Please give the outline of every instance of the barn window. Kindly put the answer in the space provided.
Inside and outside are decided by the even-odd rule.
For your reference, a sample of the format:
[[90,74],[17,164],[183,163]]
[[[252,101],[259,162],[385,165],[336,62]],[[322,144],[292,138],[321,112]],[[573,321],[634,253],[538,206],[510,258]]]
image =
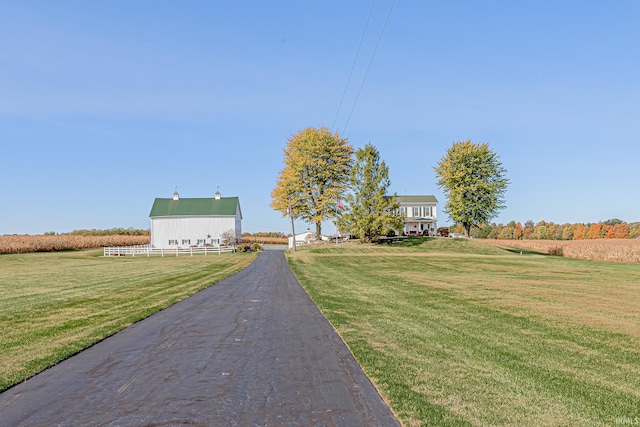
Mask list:
[[190,239],[182,239],[182,244],[185,245],[190,244]]
[[205,240],[206,239],[198,239],[197,242],[198,245],[204,245],[206,243]]
[[169,241],[169,245],[177,245],[178,243],[178,241],[176,240],[170,239]]

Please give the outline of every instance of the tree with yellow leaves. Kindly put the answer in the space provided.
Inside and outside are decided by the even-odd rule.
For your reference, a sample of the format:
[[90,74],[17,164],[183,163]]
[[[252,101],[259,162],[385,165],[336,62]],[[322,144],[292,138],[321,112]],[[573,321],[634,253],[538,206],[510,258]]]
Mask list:
[[463,226],[468,238],[472,227],[481,224],[487,224],[505,206],[504,197],[509,181],[506,177],[506,171],[503,167],[497,154],[489,148],[488,143],[480,144],[475,144],[469,140],[462,142],[456,142],[447,151],[447,155],[440,159],[439,163],[434,168],[438,179],[437,184],[443,191],[448,200],[444,208],[454,222]]
[[271,207],[282,213],[282,216],[292,215],[316,226],[316,234],[319,238],[321,234],[321,223],[336,217],[339,213],[338,200],[347,189],[353,154],[353,148],[348,142],[348,138],[342,138],[337,132],[333,133],[326,127],[315,128],[308,127],[289,138],[287,146],[283,151],[285,167],[280,171],[276,185],[271,194],[272,199]]

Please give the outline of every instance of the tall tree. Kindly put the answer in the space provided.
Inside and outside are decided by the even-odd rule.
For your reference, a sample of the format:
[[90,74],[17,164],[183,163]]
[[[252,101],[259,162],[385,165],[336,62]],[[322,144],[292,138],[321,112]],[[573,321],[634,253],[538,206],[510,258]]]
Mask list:
[[604,225],[602,222],[598,222],[600,223],[594,223],[590,224],[585,237],[587,239],[596,239],[600,237],[601,231]]
[[587,231],[587,228],[585,224],[581,223],[579,225],[578,223],[574,229],[573,237],[572,240],[583,240],[585,235]]
[[488,143],[475,144],[468,140],[463,142],[455,142],[447,151],[447,155],[443,157],[434,169],[438,178],[437,185],[442,188],[447,200],[444,210],[451,218],[455,222],[463,225],[467,236],[470,236],[471,227],[480,224],[487,223],[496,216],[499,211],[505,207],[504,197],[509,181],[506,177],[506,169],[503,168],[498,155],[490,149]]
[[353,157],[353,149],[346,138],[341,138],[338,133],[333,133],[326,127],[315,128],[309,127],[288,138],[287,148],[283,149],[285,166],[280,172],[276,185],[271,194],[272,200],[271,207],[282,213],[283,217],[290,214],[307,222],[315,224],[317,238],[321,236],[321,222],[337,217],[338,212],[337,201],[340,195],[346,191]]
[[388,196],[387,191],[390,185],[387,165],[380,157],[378,150],[370,143],[363,148],[357,150],[355,164],[351,170],[349,183],[351,191],[344,197],[347,204],[347,210],[337,221],[338,226],[342,231],[346,231],[356,235],[364,242],[371,242],[393,230],[401,230],[403,223],[402,219],[396,212],[400,208],[395,195]]

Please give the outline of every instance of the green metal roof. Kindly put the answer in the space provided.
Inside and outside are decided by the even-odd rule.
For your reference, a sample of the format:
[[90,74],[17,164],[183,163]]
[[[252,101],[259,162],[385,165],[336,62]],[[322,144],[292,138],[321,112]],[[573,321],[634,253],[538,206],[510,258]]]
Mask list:
[[210,198],[180,198],[176,201],[171,198],[156,198],[150,213],[148,217],[181,216],[236,216],[236,209],[240,210],[238,197],[225,197],[220,199]]
[[431,195],[418,196],[414,195],[406,195],[404,196],[396,195],[396,199],[398,202],[409,203],[415,202],[422,203],[437,203],[437,200],[435,196]]

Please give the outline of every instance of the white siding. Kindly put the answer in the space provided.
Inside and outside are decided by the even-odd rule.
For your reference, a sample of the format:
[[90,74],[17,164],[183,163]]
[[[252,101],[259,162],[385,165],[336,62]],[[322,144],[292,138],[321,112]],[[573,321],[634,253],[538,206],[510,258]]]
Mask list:
[[238,207],[236,212],[235,221],[235,225],[236,235],[239,240],[242,238],[241,222],[241,218],[242,219],[240,210],[238,205]]
[[[400,202],[400,212],[405,219],[405,224],[403,230],[404,233],[413,233],[422,234],[423,231],[427,230],[431,236],[435,236],[437,227],[437,203],[429,202]],[[425,221],[416,222],[409,219],[410,218],[421,218],[432,218]]]
[[169,240],[177,240],[179,246],[189,246],[189,244],[182,244],[183,240],[190,240],[190,245],[196,245],[199,240],[206,239],[206,243],[210,243],[211,239],[220,239],[222,234],[231,229],[236,230],[236,234],[240,237],[241,233],[239,213],[235,217],[231,216],[225,217],[205,217],[199,216],[187,217],[155,217],[151,218],[151,233],[152,239],[151,243],[154,247],[163,248],[170,247]]

